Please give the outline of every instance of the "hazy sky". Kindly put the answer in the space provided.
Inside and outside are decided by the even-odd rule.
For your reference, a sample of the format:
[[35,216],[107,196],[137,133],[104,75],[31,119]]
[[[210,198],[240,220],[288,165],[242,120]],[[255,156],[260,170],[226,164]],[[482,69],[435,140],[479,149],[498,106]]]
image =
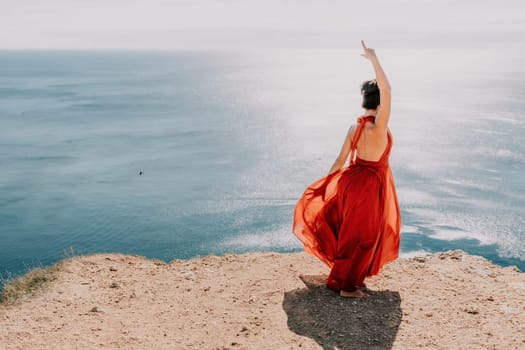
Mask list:
[[525,46],[525,0],[519,0],[376,0],[357,1],[347,0],[290,0],[286,1],[268,0],[8,0],[0,0],[0,48],[115,48],[180,49],[275,47],[350,47],[362,37],[378,46],[387,47],[448,47]]

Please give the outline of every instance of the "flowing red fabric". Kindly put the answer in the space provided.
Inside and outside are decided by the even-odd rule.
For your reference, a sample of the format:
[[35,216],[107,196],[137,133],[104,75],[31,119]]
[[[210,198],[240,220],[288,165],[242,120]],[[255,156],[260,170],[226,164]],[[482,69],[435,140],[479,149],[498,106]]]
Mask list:
[[401,224],[399,207],[392,173],[388,162],[393,142],[390,131],[388,131],[388,145],[379,161],[367,161],[355,156],[357,142],[366,123],[375,121],[374,117],[358,117],[358,123],[351,146],[350,165],[316,181],[307,188],[295,208],[294,214],[293,233],[303,242],[305,251],[317,257],[332,269],[327,281],[327,286],[336,291],[353,291],[364,284],[364,278],[378,273],[385,264],[394,260],[398,257]]

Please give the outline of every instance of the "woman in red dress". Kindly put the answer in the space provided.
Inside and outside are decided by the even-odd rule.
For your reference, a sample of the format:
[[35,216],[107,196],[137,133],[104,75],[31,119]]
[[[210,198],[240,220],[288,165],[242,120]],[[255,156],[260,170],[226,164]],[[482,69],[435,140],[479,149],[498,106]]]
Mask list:
[[[393,142],[388,126],[391,107],[391,88],[374,50],[368,47],[361,41],[364,51],[363,57],[371,61],[377,79],[364,82],[361,87],[365,112],[349,130],[339,155],[330,170],[327,176],[318,180],[308,187],[297,204],[294,213],[293,233],[304,243],[305,250],[321,260],[332,269],[327,280],[327,286],[344,297],[366,298],[367,294],[362,291],[365,278],[379,273],[383,265],[396,259],[399,252],[400,212],[393,177],[388,161]],[[350,164],[346,168],[344,164],[350,155]]]

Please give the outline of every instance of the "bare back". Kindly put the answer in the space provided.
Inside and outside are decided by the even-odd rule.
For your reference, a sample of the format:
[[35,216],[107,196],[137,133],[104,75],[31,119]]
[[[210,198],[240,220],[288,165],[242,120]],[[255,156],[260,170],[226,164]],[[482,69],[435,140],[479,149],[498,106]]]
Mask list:
[[373,122],[367,122],[359,139],[356,146],[357,150],[357,156],[363,160],[372,161],[379,161],[384,152],[386,148],[388,143],[388,139],[387,134],[383,129],[377,128]]

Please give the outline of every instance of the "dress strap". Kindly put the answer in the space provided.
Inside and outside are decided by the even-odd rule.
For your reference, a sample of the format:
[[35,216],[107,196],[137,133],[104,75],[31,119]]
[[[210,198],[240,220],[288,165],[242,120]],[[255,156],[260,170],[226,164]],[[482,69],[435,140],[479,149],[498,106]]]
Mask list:
[[355,164],[356,155],[357,143],[367,122],[370,121],[374,122],[376,117],[372,116],[362,116],[357,118],[357,127],[354,133],[351,144],[350,161],[350,165]]

